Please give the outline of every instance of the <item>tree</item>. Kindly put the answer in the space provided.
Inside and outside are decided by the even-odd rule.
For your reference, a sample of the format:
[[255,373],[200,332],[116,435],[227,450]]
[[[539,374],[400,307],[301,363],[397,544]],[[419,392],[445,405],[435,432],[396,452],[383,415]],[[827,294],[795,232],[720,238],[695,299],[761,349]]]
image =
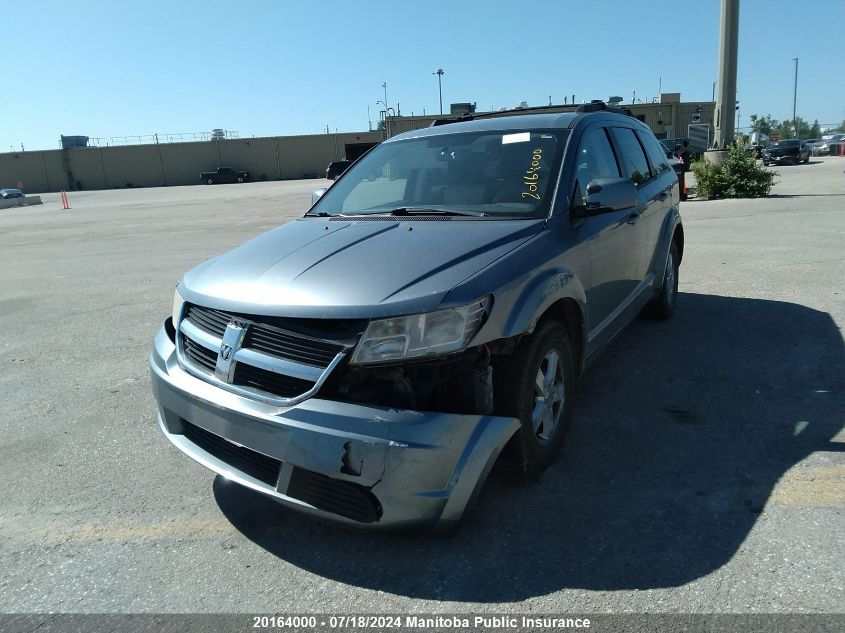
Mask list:
[[762,117],[756,114],[752,114],[750,117],[752,131],[770,136],[772,131],[776,131],[779,127],[780,123],[769,114]]
[[[820,126],[817,120],[811,125],[801,117],[797,117],[795,122],[791,119],[787,119],[780,121],[771,117],[771,115],[760,116],[756,114],[750,116],[752,131],[765,134],[770,137],[773,132],[778,133],[781,139],[796,138],[818,138],[820,135]],[[798,130],[796,135],[794,131],[794,123],[797,123]]]

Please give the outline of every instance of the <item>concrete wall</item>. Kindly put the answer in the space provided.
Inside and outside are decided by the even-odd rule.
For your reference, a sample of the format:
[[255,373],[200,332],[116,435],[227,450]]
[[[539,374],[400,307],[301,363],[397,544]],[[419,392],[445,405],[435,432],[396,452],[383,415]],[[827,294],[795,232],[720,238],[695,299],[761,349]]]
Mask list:
[[248,171],[252,180],[277,180],[322,177],[329,162],[345,158],[345,144],[378,143],[384,138],[380,131],[279,137],[268,137],[180,143],[41,151],[0,154],[0,187],[17,187],[20,181],[28,194],[80,188],[86,190],[132,187],[145,187],[200,184],[199,172],[215,170],[220,165]]

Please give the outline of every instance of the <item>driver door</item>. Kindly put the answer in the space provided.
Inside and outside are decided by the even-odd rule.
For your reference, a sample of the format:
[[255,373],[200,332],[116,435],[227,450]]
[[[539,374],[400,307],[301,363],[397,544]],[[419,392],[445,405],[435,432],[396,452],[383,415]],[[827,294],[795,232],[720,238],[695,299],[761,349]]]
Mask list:
[[[636,209],[632,208],[613,211],[607,211],[586,217],[579,227],[579,241],[587,243],[590,265],[588,286],[585,290],[587,297],[587,319],[592,343],[598,344],[616,329],[612,326],[617,320],[619,308],[633,292],[637,285],[636,274],[638,257],[635,246],[635,226],[629,222]],[[591,181],[597,178],[620,178],[620,170],[606,128],[597,125],[589,128],[582,134],[577,152],[575,173],[576,183],[582,200],[586,199],[586,188]]]

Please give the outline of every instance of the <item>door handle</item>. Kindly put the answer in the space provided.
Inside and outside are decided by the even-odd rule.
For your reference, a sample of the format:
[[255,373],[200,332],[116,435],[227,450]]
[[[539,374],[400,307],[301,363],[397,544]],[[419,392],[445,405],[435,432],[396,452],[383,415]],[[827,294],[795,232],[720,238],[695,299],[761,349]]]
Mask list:
[[664,191],[660,193],[658,197],[661,201],[665,200],[668,196],[669,195],[668,192]]
[[627,217],[626,221],[628,224],[633,225],[636,223],[640,216],[640,214],[638,213],[632,213]]

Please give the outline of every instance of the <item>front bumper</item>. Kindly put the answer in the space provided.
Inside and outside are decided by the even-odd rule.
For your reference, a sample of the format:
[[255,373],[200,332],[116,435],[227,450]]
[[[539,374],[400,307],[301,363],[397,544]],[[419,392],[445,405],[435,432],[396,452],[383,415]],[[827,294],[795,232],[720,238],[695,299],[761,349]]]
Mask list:
[[395,529],[426,524],[445,530],[457,524],[472,500],[476,497],[502,448],[519,427],[518,419],[483,415],[466,415],[393,409],[312,398],[294,406],[282,409],[225,391],[187,373],[178,365],[174,345],[163,327],[157,334],[149,363],[160,428],[175,446],[203,465],[237,483],[266,494],[291,508],[332,520],[368,528]]
[[764,160],[774,163],[791,163],[800,162],[800,155],[776,155],[764,154],[763,156]]

